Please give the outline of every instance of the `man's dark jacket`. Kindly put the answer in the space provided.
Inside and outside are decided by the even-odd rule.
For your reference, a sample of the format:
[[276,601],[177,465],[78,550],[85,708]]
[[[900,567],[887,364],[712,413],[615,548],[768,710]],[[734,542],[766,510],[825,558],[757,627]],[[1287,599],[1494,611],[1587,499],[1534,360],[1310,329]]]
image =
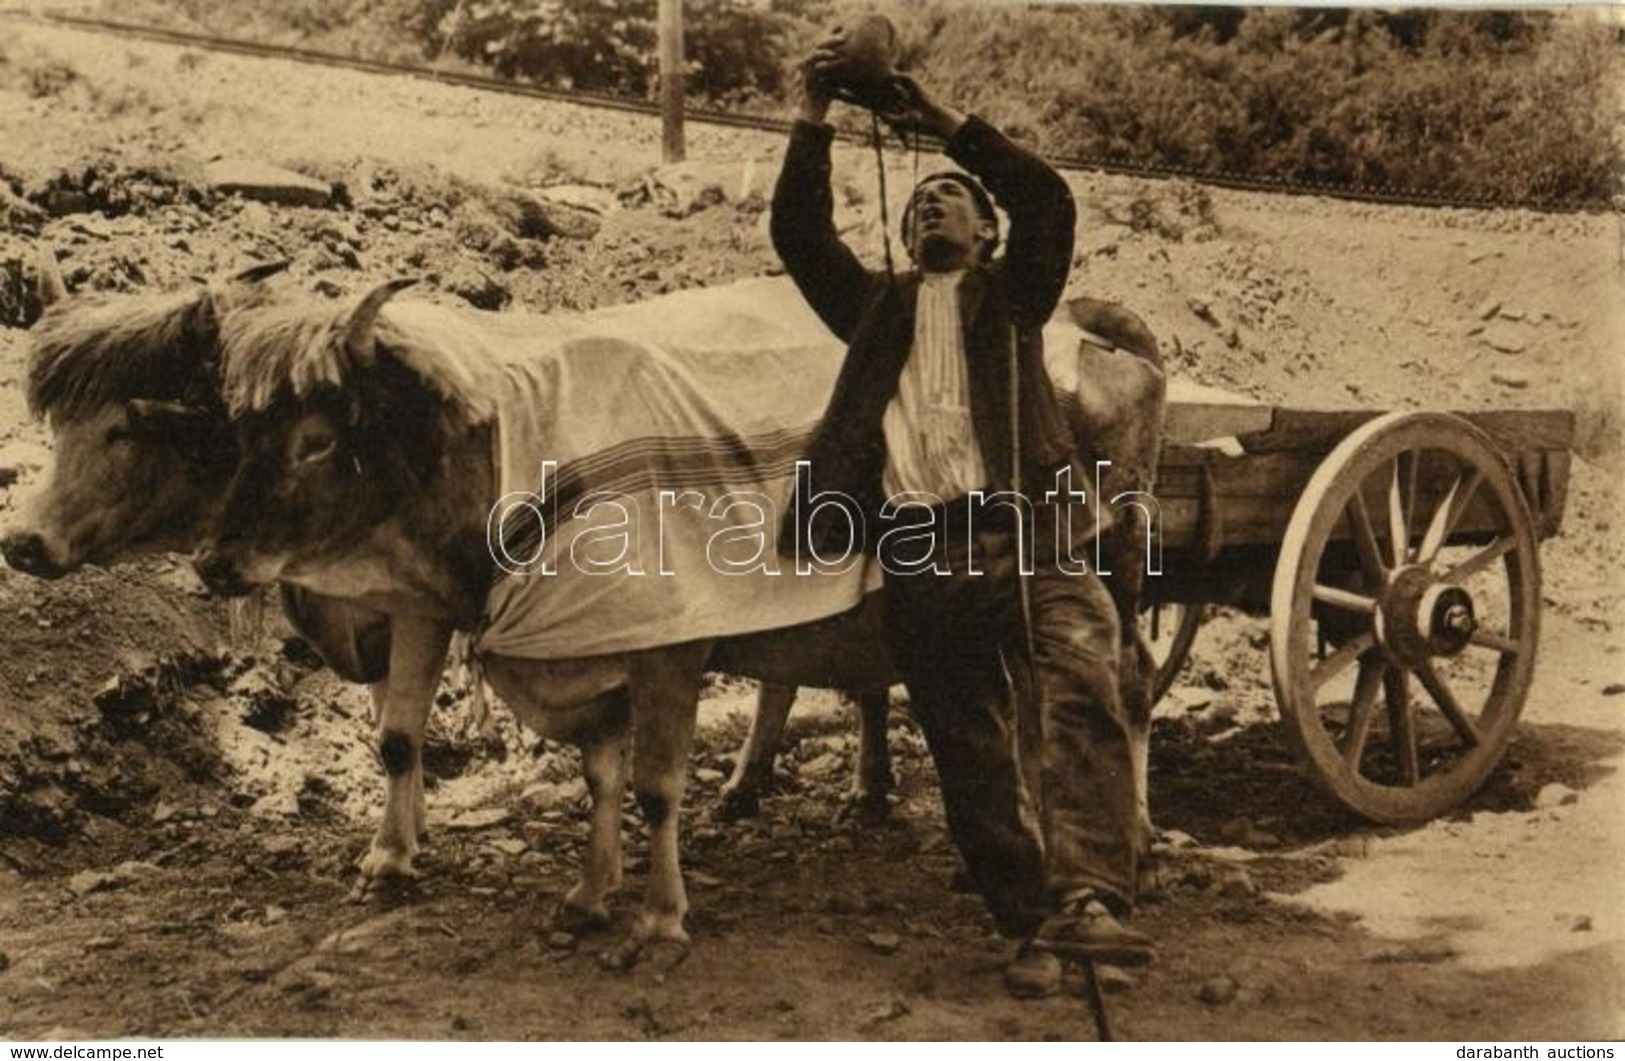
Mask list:
[[[840,555],[850,546],[875,551],[886,454],[882,418],[896,391],[913,342],[918,273],[896,278],[866,269],[838,235],[834,225],[830,157],[833,129],[800,120],[794,127],[772,204],[771,231],[774,247],[805,298],[834,334],[848,343],[848,352],[808,456],[811,477],[799,481],[781,530],[780,551],[799,556],[810,543],[820,556]],[[981,181],[1010,219],[1005,255],[968,271],[959,288],[973,423],[994,492],[1011,486],[1010,337],[1014,328],[1021,400],[1022,487],[1036,503],[1055,486],[1055,472],[1073,459],[1075,445],[1043,366],[1042,328],[1064,292],[1073,251],[1076,211],[1070,191],[1055,170],[972,115],[946,146],[947,155]],[[812,510],[810,499],[828,491],[851,497],[862,515],[863,541],[850,542],[847,521],[826,505],[812,521],[797,517]],[[1082,489],[1089,480],[1075,476],[1073,488]]]

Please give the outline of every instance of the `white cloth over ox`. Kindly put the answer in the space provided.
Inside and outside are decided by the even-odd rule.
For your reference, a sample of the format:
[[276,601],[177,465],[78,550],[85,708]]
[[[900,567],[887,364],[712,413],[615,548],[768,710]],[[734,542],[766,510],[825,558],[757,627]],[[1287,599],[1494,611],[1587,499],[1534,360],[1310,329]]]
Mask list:
[[[790,497],[796,460],[805,455],[846,353],[786,278],[771,278],[676,293],[644,302],[580,313],[482,315],[405,301],[388,304],[380,318],[379,337],[395,348],[411,348],[414,334],[430,333],[466,352],[468,369],[495,409],[500,492],[490,535],[508,571],[492,588],[474,651],[534,659],[572,659],[814,622],[852,608],[879,585],[879,570],[858,555],[840,570],[798,574],[795,560],[776,554],[779,520]],[[1047,366],[1065,402],[1089,388],[1079,372],[1079,330],[1059,316],[1046,327]]]

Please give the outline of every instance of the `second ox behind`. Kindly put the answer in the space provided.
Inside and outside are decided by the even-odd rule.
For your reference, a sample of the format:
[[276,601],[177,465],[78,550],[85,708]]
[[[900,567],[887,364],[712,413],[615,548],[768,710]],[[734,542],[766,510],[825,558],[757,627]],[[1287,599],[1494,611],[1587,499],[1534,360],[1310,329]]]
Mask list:
[[[239,464],[198,568],[211,587],[228,593],[275,581],[361,602],[390,615],[392,638],[380,744],[392,791],[375,857],[410,859],[410,787],[395,784],[415,772],[440,663],[454,630],[472,630],[488,684],[537,733],[580,744],[594,807],[583,878],[566,899],[567,909],[593,922],[607,918],[606,896],[620,885],[619,806],[628,768],[652,836],[648,888],[626,955],[658,940],[687,941],[677,831],[701,672],[710,666],[782,683],[870,689],[891,679],[859,564],[820,563],[810,578],[777,566],[770,532],[839,364],[841,351],[783,281],[759,281],[591,314],[499,317],[414,302],[385,303],[402,284],[385,285],[349,307],[316,302],[273,305],[237,313],[224,326],[224,395],[238,423]],[[1109,459],[1108,492],[1149,488],[1159,434],[1163,379],[1153,354],[1085,353],[1073,321],[1058,322],[1072,334],[1050,365],[1076,433]],[[1135,698],[1141,801],[1148,697]],[[1131,561],[1143,555],[1144,541],[1120,537],[1107,547]],[[1101,387],[1122,390],[1129,400],[1101,401]],[[1113,410],[1134,410],[1133,424],[1112,423]],[[1138,533],[1135,519],[1121,519],[1119,535]],[[1134,615],[1132,584],[1119,606]]]

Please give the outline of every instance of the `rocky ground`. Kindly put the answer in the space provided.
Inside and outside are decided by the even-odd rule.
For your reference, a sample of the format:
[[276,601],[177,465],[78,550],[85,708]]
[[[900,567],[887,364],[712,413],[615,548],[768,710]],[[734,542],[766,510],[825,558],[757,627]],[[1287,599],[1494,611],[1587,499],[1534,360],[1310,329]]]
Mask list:
[[[369,749],[364,695],[318,670],[273,624],[226,651],[224,610],[201,595],[184,562],[163,558],[46,584],[0,570],[0,1034],[31,1039],[73,1035],[682,1038],[1069,1038],[1089,1033],[1077,998],[1017,1004],[999,988],[1002,951],[977,903],[948,889],[955,865],[917,732],[895,711],[891,736],[903,779],[891,825],[867,831],[835,821],[851,743],[848,717],[824,696],[793,725],[762,820],[721,826],[706,816],[742,730],[749,689],[721,680],[708,692],[685,839],[696,946],[685,962],[608,974],[595,961],[608,939],[562,935],[548,924],[585,837],[581,782],[570,756],[508,727],[474,735],[448,686],[428,750],[432,841],[422,884],[360,907],[343,901],[382,786]],[[1380,207],[1079,174],[1071,178],[1084,210],[1074,287],[1128,303],[1149,321],[1181,375],[1269,400],[1316,407],[1574,407],[1581,427],[1564,531],[1545,546],[1542,664],[1518,734],[1488,787],[1457,815],[1414,831],[1371,829],[1331,806],[1303,780],[1273,721],[1261,620],[1223,613],[1203,632],[1191,667],[1162,709],[1153,764],[1154,813],[1169,835],[1141,919],[1162,943],[1157,966],[1113,981],[1121,1032],[1143,1038],[1600,1038],[1624,1033],[1621,754],[1619,360],[1622,331],[1618,217]],[[658,167],[658,130],[643,119],[451,88],[95,37],[7,18],[0,42],[0,443],[0,507],[14,508],[49,456],[48,432],[27,418],[19,385],[34,305],[26,285],[35,248],[48,242],[77,289],[159,291],[273,256],[292,260],[289,284],[337,296],[404,273],[436,296],[514,312],[603,305],[772,271],[763,212],[781,142],[745,131],[690,127],[690,163]],[[843,228],[878,261],[880,228],[873,155],[850,148],[837,158]],[[278,166],[276,202],[233,193]],[[894,193],[921,162],[894,154],[885,164]],[[632,893],[645,851],[632,841]]]

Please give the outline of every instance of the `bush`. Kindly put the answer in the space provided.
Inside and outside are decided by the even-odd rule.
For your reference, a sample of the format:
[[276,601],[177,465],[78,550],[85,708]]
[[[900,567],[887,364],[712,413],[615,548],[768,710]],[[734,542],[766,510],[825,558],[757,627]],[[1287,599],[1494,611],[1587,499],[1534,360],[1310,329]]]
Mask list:
[[[454,34],[453,50],[464,57],[491,65],[501,74],[547,85],[650,99],[658,89],[656,0],[473,0],[456,23],[456,5],[446,0],[430,0],[426,11],[439,14],[438,35]],[[684,4],[685,84],[688,94],[713,104],[741,103],[759,97],[781,98],[785,91],[785,58],[791,20],[741,0],[689,0]]]

